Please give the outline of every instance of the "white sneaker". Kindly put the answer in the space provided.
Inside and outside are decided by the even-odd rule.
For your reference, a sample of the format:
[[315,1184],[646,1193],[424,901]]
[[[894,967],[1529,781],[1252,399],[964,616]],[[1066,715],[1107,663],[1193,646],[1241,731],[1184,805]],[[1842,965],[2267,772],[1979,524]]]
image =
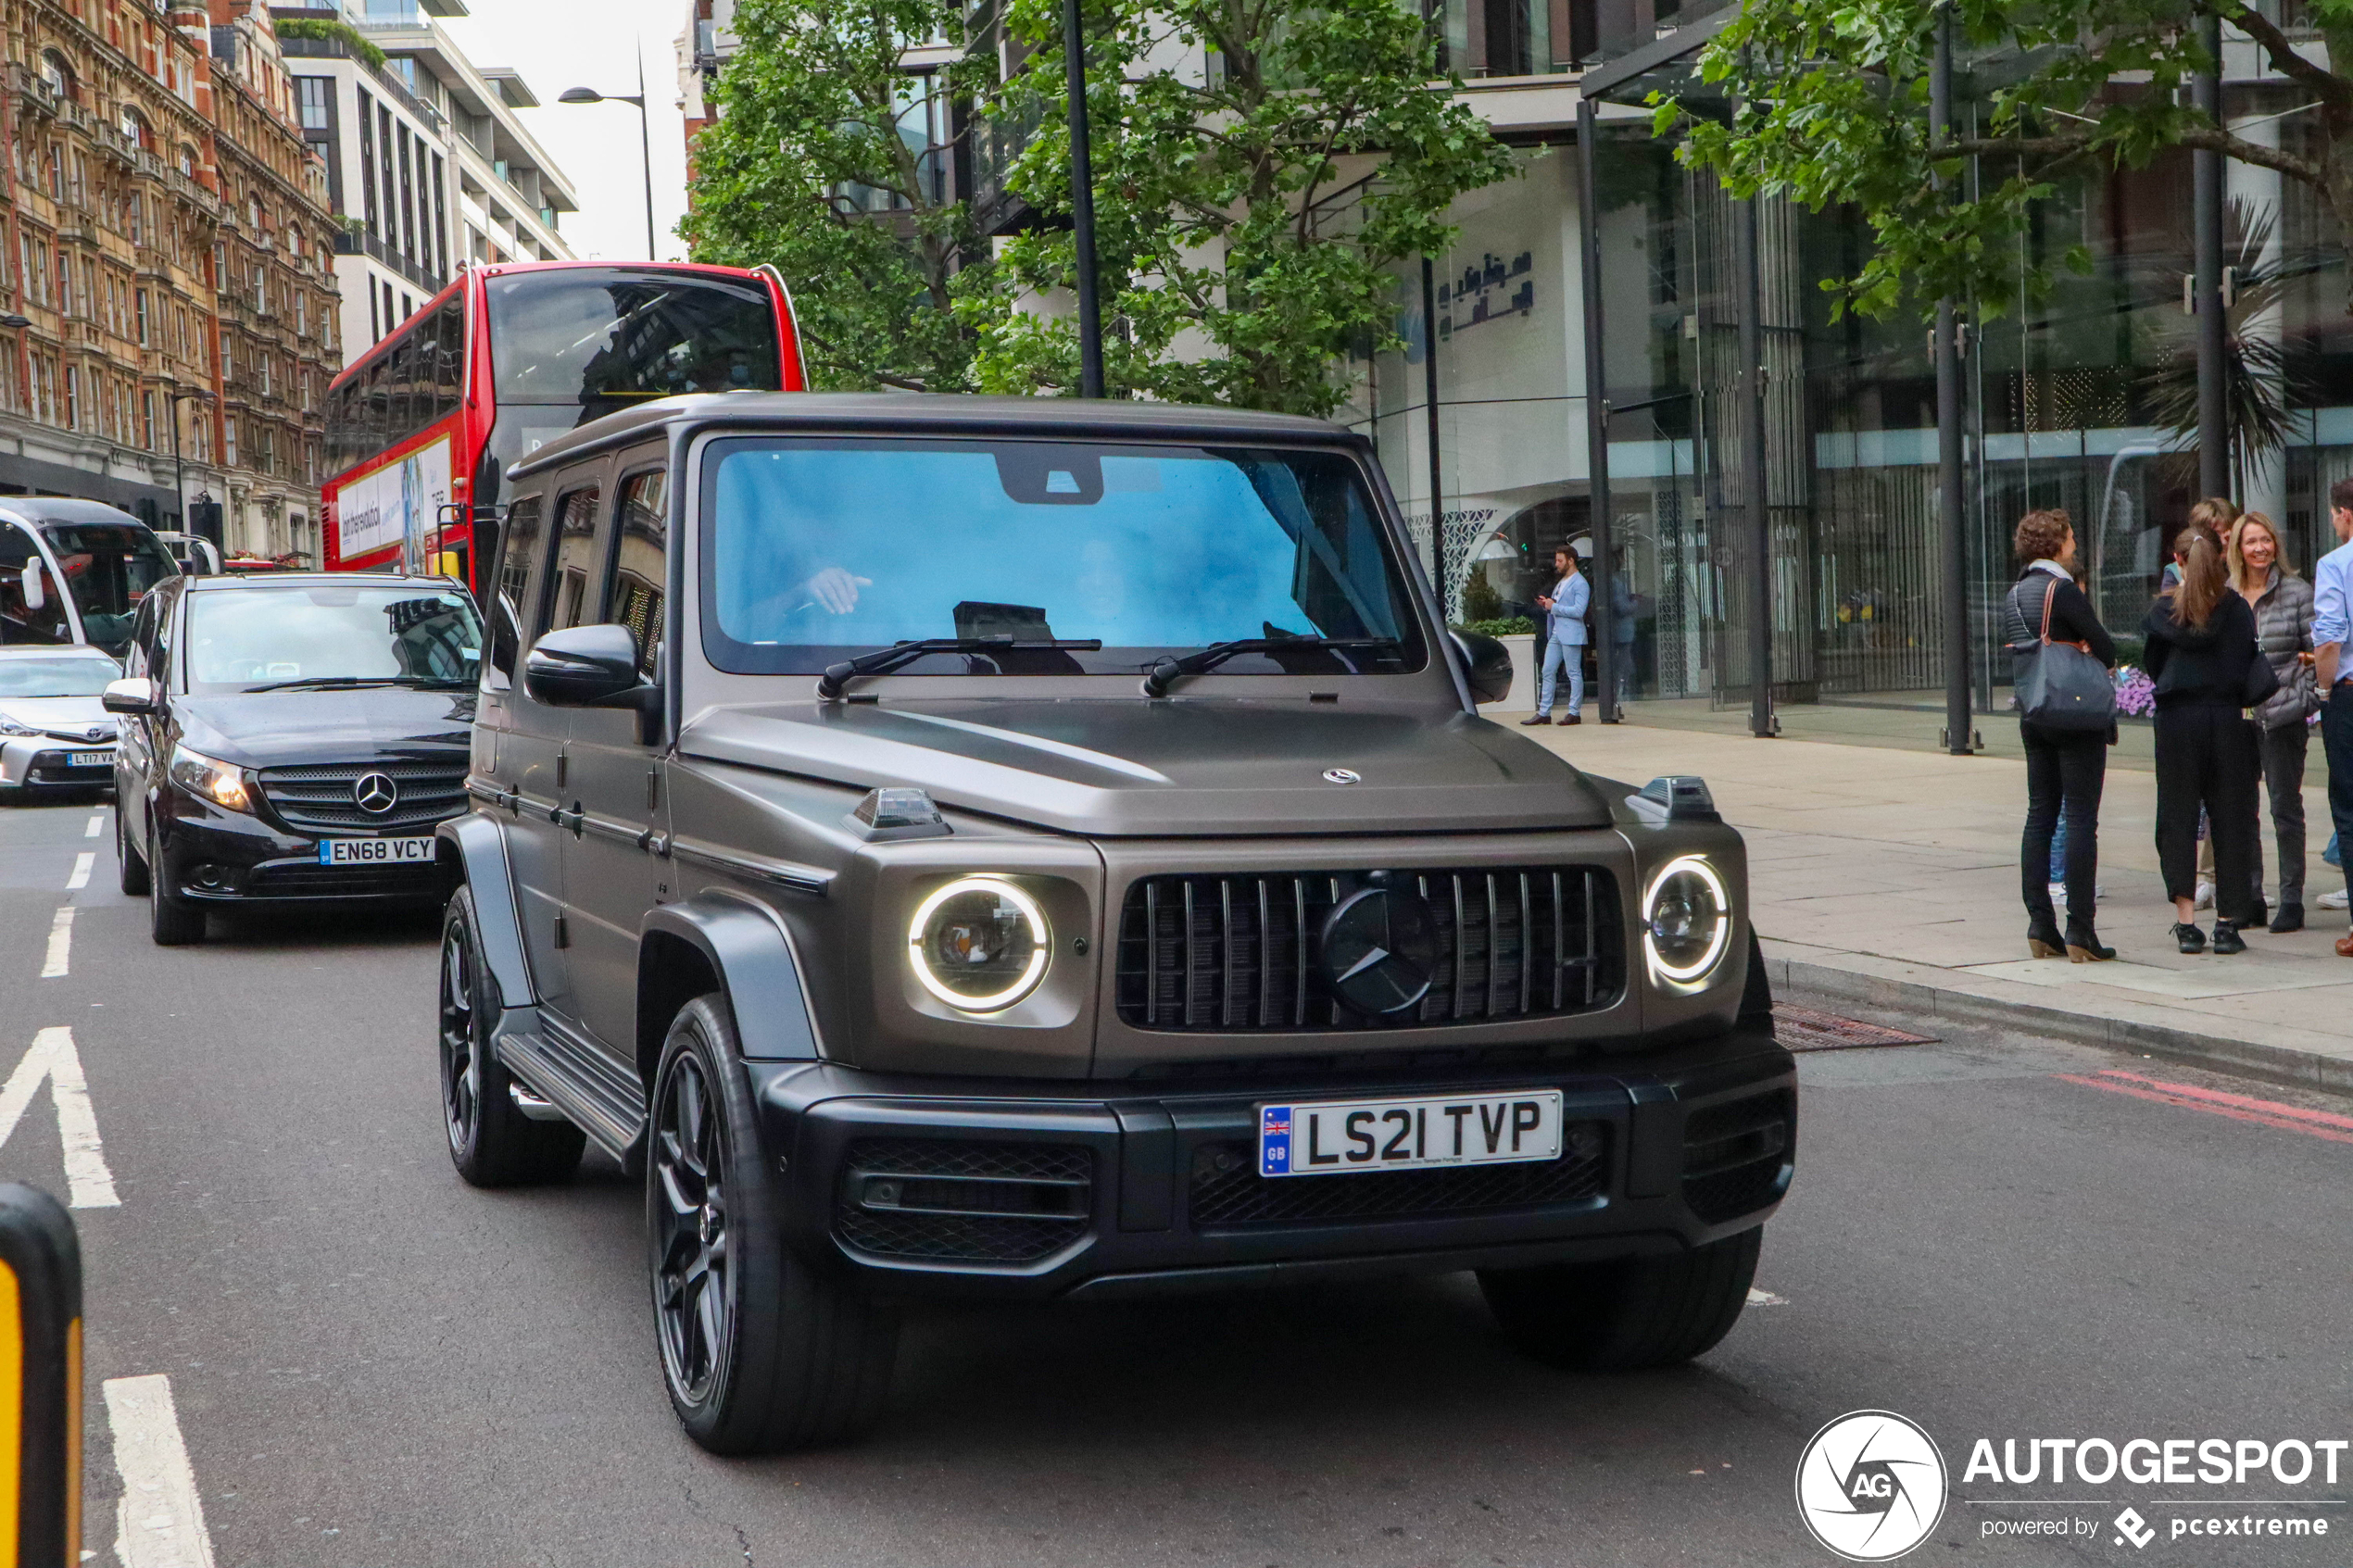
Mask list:
[[2212,882],[2201,881],[2196,884],[2194,908],[2199,909],[2213,908],[2214,887]]
[[2067,891],[2064,882],[2053,882],[2048,884],[2048,894],[2055,907],[2064,910]]
[[2316,900],[2317,908],[2328,909],[2347,909],[2348,906],[2348,894],[2347,890],[2341,889],[2334,892],[2323,894]]

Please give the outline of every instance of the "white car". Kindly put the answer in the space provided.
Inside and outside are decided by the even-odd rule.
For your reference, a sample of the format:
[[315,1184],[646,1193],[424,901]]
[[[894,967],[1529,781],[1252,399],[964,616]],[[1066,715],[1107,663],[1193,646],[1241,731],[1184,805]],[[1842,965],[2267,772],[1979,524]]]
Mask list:
[[19,800],[34,792],[112,786],[118,721],[103,709],[100,697],[108,683],[120,677],[122,670],[113,658],[94,646],[0,646],[0,797]]

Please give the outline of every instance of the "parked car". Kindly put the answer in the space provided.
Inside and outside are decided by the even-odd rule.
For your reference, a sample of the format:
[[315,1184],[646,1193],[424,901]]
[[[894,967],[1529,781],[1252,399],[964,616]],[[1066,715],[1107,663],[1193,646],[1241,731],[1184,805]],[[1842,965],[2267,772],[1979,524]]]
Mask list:
[[112,787],[117,721],[102,709],[101,698],[109,683],[122,675],[121,667],[103,650],[84,646],[0,646],[0,798],[22,799],[36,794]]
[[1124,1297],[1383,1273],[1476,1270],[1497,1318],[1531,1355],[1585,1369],[1660,1366],[1702,1354],[1733,1325],[1793,1167],[1796,1091],[1748,921],[1743,844],[1692,778],[1611,787],[1475,709],[1509,686],[1499,646],[1447,632],[1367,440],[1327,422],[1222,409],[1038,399],[749,395],[667,400],[597,421],[513,468],[466,814],[438,829],[460,882],[445,916],[438,1037],[447,1143],[460,1176],[483,1186],[561,1176],[591,1139],[645,1172],[655,1339],[673,1406],[696,1442],[726,1452],[837,1440],[875,1418],[893,1359],[894,1300]]
[[356,573],[288,573],[267,578],[174,577],[141,604],[122,678],[106,690],[104,708],[125,718],[117,764],[117,844],[123,892],[149,897],[153,940],[167,947],[201,940],[207,910],[232,906],[386,901],[437,904],[448,895],[432,837],[437,825],[463,809],[466,762],[483,629],[471,596],[446,580]]
[[46,496],[0,496],[0,646],[94,645],[120,659],[127,645],[132,621],[144,596],[163,581],[180,573],[181,567],[150,527],[129,514],[96,501]]

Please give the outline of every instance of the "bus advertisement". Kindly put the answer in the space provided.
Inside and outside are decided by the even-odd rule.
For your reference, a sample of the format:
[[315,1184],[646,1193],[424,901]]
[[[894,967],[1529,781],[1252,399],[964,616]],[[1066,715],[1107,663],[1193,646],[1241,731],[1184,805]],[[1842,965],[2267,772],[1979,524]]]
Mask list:
[[322,487],[323,563],[327,569],[444,571],[484,596],[496,565],[495,522],[505,470],[560,433],[641,401],[686,393],[801,389],[805,383],[788,298],[774,273],[686,264],[553,262],[472,266],[333,383],[327,397],[328,483]]

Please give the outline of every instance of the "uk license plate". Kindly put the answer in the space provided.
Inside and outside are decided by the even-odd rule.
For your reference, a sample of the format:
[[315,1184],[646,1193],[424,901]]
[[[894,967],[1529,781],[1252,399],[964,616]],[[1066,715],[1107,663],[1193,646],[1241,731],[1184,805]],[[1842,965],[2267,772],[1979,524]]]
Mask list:
[[1260,1106],[1259,1110],[1259,1172],[1265,1177],[1308,1176],[1379,1170],[1407,1170],[1556,1160],[1563,1148],[1563,1095],[1556,1089],[1499,1093]]
[[318,844],[318,860],[322,865],[340,866],[431,863],[434,859],[434,838],[431,836],[324,840]]

